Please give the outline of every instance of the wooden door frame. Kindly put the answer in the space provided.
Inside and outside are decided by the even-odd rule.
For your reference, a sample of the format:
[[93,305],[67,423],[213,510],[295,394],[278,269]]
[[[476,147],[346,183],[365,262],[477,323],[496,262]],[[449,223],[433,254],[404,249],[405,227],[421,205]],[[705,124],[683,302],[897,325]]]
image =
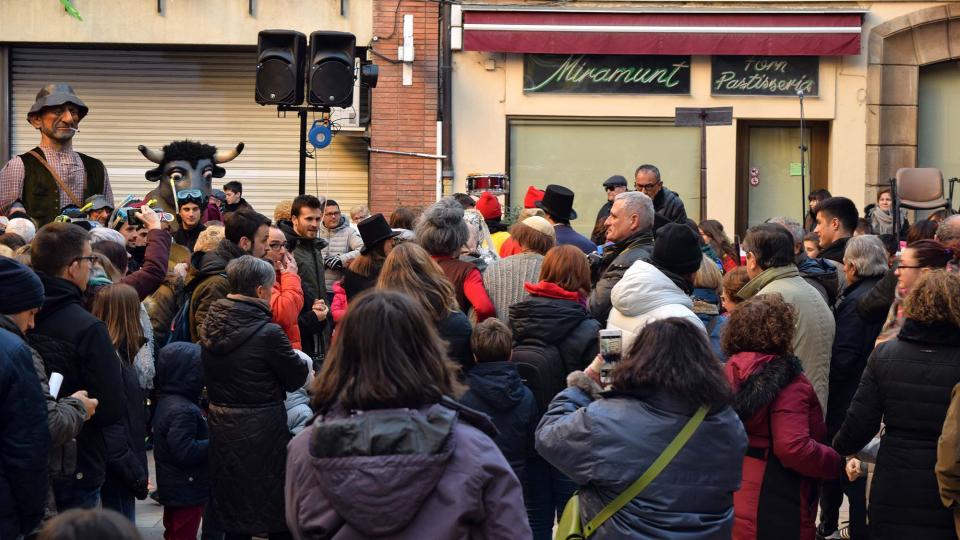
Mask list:
[[[750,127],[789,127],[799,129],[799,120],[747,120],[737,119],[737,130],[735,229],[741,239],[745,234],[748,222],[749,204],[749,154],[750,142],[749,137]],[[829,142],[830,122],[825,120],[811,120],[805,122],[805,126],[811,132],[810,147],[807,154],[807,169],[810,191],[818,189],[827,188],[828,182]]]

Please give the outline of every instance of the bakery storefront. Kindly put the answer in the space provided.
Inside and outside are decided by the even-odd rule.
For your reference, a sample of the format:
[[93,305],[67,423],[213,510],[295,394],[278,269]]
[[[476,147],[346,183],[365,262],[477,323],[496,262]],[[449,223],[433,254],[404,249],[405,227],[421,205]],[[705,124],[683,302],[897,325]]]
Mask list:
[[[613,174],[624,175],[632,187],[634,169],[645,162],[659,166],[665,186],[681,195],[690,218],[710,217],[740,231],[773,215],[801,216],[805,206],[804,194],[823,186],[857,201],[863,200],[863,128],[862,77],[852,84],[843,73],[860,62],[863,10],[639,10],[526,8],[468,5],[455,11],[451,42],[455,48],[453,68],[454,191],[466,190],[469,173],[498,171],[510,175],[509,206],[519,206],[529,185],[563,184],[577,192],[575,207],[581,217],[572,225],[588,234],[598,209],[607,200],[601,182]],[[807,148],[801,161],[801,92],[804,121],[803,144]]]

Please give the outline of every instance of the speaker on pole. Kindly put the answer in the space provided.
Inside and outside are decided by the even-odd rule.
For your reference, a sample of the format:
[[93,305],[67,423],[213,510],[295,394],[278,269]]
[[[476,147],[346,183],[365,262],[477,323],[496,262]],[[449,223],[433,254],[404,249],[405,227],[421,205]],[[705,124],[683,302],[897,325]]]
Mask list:
[[258,33],[258,42],[255,91],[255,101],[262,105],[300,105],[304,99],[304,65],[306,46],[306,36],[302,33],[290,30],[265,30]]
[[310,34],[310,46],[307,99],[309,104],[330,107],[348,107],[352,106],[355,77],[355,53],[356,37],[351,33],[332,31],[316,31]]

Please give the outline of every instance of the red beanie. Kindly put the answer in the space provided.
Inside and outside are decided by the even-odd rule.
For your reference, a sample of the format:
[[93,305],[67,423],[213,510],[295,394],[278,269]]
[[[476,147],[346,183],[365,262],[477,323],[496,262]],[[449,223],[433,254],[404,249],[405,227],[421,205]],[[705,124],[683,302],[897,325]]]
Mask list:
[[502,211],[499,199],[490,192],[483,192],[476,204],[476,208],[485,219],[496,219],[502,217]]
[[543,200],[545,191],[536,188],[533,186],[529,186],[526,194],[524,200],[524,208],[528,209],[536,207],[535,203]]

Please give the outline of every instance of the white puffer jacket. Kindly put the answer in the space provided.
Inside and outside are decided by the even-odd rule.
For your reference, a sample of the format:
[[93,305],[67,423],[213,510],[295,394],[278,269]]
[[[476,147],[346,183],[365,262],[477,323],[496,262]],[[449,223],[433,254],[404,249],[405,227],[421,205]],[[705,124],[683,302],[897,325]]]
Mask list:
[[[345,267],[359,255],[363,246],[363,242],[359,232],[349,225],[345,217],[341,217],[339,224],[331,230],[321,224],[318,236],[327,241],[327,246],[320,251],[323,257],[334,255],[339,255]],[[335,270],[327,268],[324,273],[326,290],[332,291],[334,282],[342,280],[344,273],[340,270]]]
[[612,308],[607,325],[607,329],[620,329],[623,333],[623,351],[627,350],[644,326],[654,321],[674,317],[685,318],[706,332],[702,322],[692,310],[693,304],[691,299],[669,278],[652,265],[639,259],[631,265],[622,278],[613,288],[611,295]]

